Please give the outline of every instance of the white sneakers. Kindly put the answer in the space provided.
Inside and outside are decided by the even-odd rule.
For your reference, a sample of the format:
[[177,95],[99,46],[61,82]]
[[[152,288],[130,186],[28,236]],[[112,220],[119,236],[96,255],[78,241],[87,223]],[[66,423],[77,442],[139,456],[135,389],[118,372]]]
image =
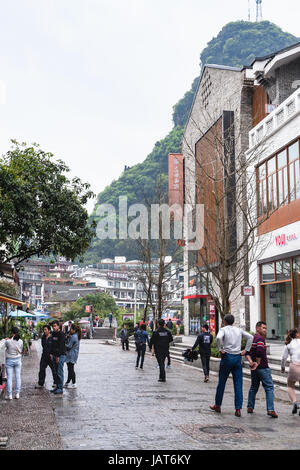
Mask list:
[[69,383],[65,383],[64,386],[64,388],[68,388],[73,389],[77,388],[77,384],[75,383],[76,384]]
[[[6,397],[7,400],[12,400],[13,399],[12,394],[8,395]],[[20,398],[20,394],[18,393],[16,393],[15,398],[18,399]]]

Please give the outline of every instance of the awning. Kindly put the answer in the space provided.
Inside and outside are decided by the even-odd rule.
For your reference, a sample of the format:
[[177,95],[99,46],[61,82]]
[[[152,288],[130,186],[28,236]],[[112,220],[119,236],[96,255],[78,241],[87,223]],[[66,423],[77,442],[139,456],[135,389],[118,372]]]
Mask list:
[[7,294],[3,293],[0,292],[0,302],[8,303],[17,306],[22,307],[22,306],[24,302],[23,302],[18,299],[11,296]]

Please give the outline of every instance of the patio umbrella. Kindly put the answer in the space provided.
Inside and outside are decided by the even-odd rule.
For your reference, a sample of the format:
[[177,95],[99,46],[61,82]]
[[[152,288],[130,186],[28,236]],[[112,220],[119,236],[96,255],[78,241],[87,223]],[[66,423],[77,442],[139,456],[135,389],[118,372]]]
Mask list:
[[33,317],[35,316],[31,314],[23,311],[21,310],[16,310],[18,311],[14,311],[9,314],[10,317],[17,318],[26,318],[24,317],[28,318]]

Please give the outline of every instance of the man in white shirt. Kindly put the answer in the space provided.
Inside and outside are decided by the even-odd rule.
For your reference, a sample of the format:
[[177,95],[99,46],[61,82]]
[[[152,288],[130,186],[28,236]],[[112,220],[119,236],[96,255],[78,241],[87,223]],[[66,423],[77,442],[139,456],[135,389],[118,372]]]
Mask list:
[[[233,315],[229,314],[224,317],[224,327],[221,328],[217,336],[217,346],[221,355],[221,359],[219,373],[219,380],[216,392],[215,400],[215,404],[209,407],[216,412],[221,412],[221,407],[227,379],[230,373],[232,374],[234,385],[235,409],[235,416],[240,417],[243,400],[243,386],[242,363],[241,356],[245,355],[250,351],[253,339],[252,335],[233,325],[235,319]],[[241,344],[244,337],[247,341],[246,346],[244,351],[241,351]],[[252,367],[251,358],[247,357]]]

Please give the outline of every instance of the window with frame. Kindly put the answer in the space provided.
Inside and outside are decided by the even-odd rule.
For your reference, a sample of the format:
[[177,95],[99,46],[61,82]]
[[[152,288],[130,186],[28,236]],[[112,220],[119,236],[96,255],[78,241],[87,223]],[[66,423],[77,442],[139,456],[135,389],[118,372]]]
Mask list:
[[300,172],[299,149],[300,141],[298,140],[285,148],[265,161],[257,167],[257,188],[258,218],[269,212],[274,211],[281,206],[288,204],[296,199],[300,198]]

